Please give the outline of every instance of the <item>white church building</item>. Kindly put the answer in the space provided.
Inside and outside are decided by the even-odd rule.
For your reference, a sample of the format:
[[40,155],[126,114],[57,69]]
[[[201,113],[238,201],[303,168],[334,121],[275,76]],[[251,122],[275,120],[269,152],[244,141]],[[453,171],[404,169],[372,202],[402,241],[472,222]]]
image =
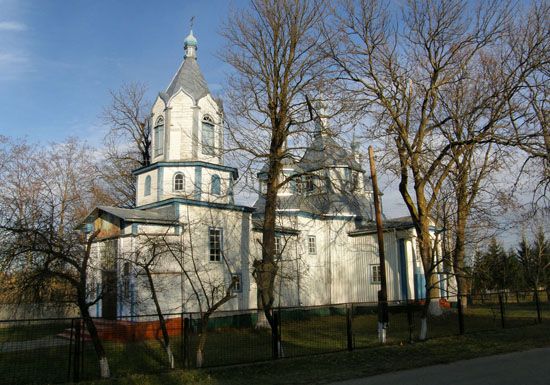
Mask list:
[[[144,266],[150,271],[163,313],[175,313],[199,310],[199,303],[204,308],[211,300],[224,295],[233,279],[232,298],[222,306],[224,310],[257,309],[257,292],[253,275],[253,261],[261,258],[260,245],[263,217],[265,172],[259,172],[258,198],[252,207],[236,203],[233,191],[240,171],[224,164],[224,137],[223,110],[211,94],[197,62],[197,41],[191,32],[185,40],[183,62],[166,90],[158,95],[150,115],[153,131],[151,164],[133,171],[137,182],[135,209],[99,206],[85,220],[86,233],[99,231],[92,250],[91,294],[106,291],[91,313],[108,318],[154,313],[150,284]],[[276,249],[280,260],[276,294],[276,306],[304,306],[337,304],[351,302],[375,302],[381,284],[371,182],[355,149],[346,150],[332,138],[323,119],[319,119],[309,145],[298,162],[286,162],[283,173],[293,179],[281,189],[278,198]],[[415,230],[409,218],[385,219],[384,237],[389,301],[419,300],[425,297],[425,284],[421,262],[416,253]],[[447,296],[447,281],[441,267],[441,296]]]

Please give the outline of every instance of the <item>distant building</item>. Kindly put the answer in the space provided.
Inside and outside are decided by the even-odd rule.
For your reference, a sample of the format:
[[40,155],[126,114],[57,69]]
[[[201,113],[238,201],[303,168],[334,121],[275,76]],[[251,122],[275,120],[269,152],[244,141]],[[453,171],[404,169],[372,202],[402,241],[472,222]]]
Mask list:
[[[260,244],[264,209],[265,169],[257,175],[260,182],[258,197],[253,207],[235,204],[233,189],[238,176],[238,169],[224,165],[224,139],[223,112],[218,102],[212,97],[197,62],[197,41],[191,32],[184,42],[185,58],[166,91],[159,94],[152,108],[151,119],[153,130],[151,164],[134,171],[137,181],[135,209],[98,206],[85,220],[87,231],[100,230],[93,252],[91,293],[111,286],[95,309],[96,315],[108,318],[154,312],[147,279],[136,260],[144,260],[151,248],[148,244],[162,238],[166,248],[152,269],[162,308],[165,312],[197,311],[197,300],[194,289],[203,279],[207,285],[228,284],[234,277],[239,279],[233,293],[237,296],[224,305],[225,310],[257,308],[257,293],[252,271],[252,261],[261,258]],[[380,278],[371,181],[355,148],[351,152],[339,145],[331,135],[323,116],[317,119],[315,135],[300,161],[285,163],[283,174],[291,180],[281,189],[278,199],[278,222],[276,244],[280,262],[276,306],[315,305],[376,301]],[[390,300],[422,299],[425,295],[423,270],[416,252],[415,230],[409,218],[385,220],[385,247],[387,263],[388,295]],[[446,297],[447,279],[441,270],[441,295]],[[181,266],[185,266],[193,274],[183,274]]]

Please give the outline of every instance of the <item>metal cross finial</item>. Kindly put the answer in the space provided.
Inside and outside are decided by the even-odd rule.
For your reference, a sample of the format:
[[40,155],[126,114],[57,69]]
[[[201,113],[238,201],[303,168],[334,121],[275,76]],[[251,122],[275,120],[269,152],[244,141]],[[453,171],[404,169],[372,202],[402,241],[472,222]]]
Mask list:
[[192,16],[190,20],[190,29],[192,30],[194,22],[195,16]]

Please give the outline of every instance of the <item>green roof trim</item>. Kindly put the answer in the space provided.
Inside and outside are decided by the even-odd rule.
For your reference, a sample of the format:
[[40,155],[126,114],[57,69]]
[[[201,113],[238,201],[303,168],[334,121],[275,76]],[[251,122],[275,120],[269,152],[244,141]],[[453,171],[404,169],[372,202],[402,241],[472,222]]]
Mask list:
[[141,210],[161,207],[175,203],[184,204],[192,206],[205,207],[218,209],[225,210],[245,212],[252,212],[256,210],[252,207],[232,204],[227,204],[215,202],[198,201],[190,199],[182,198],[171,198],[160,201],[136,207]]
[[155,169],[162,167],[201,167],[214,170],[223,171],[231,173],[234,179],[238,179],[238,171],[236,168],[228,166],[220,165],[199,161],[184,161],[180,162],[159,162],[133,170],[132,173],[136,176]]

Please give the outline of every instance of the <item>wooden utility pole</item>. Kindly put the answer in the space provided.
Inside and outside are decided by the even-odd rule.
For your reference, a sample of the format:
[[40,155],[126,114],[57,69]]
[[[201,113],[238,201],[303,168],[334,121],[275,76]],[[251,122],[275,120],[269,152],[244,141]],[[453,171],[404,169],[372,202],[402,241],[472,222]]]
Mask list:
[[386,339],[386,331],[389,319],[388,315],[387,288],[386,277],[385,258],[381,207],[374,158],[374,154],[372,146],[369,146],[369,154],[370,170],[373,188],[374,201],[377,232],[377,236],[380,262],[380,280],[381,286],[378,295],[378,334],[380,342],[385,343]]

